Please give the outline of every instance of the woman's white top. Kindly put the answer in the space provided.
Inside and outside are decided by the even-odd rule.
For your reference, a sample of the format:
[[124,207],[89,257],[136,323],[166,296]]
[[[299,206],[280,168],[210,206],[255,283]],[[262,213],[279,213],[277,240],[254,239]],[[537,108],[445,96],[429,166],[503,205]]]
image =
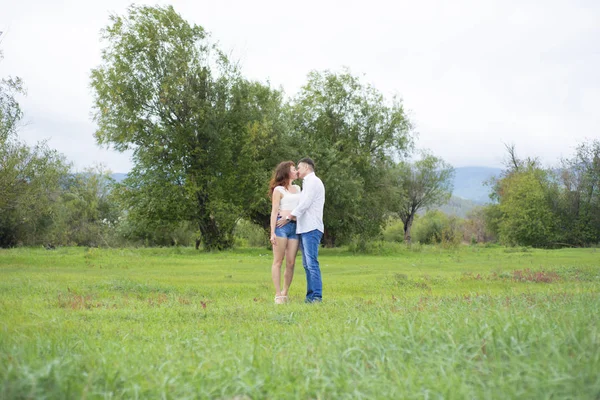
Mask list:
[[300,197],[301,189],[298,185],[292,185],[295,189],[297,193],[293,193],[287,190],[282,186],[278,186],[273,189],[276,190],[282,194],[280,201],[280,210],[285,210],[290,211],[294,209],[298,205]]

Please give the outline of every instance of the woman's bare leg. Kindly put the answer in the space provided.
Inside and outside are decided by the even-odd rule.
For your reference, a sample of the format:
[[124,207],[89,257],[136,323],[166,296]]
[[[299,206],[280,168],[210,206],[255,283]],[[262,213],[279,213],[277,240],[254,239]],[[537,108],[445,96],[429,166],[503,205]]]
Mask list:
[[274,255],[272,266],[272,277],[273,283],[275,287],[276,292],[276,296],[281,296],[281,268],[287,245],[287,238],[276,237],[276,244],[273,248],[273,257]]
[[298,250],[299,244],[298,240],[289,239],[287,244],[286,253],[286,263],[284,275],[284,287],[281,293],[283,296],[287,296],[290,287],[293,279],[296,257]]

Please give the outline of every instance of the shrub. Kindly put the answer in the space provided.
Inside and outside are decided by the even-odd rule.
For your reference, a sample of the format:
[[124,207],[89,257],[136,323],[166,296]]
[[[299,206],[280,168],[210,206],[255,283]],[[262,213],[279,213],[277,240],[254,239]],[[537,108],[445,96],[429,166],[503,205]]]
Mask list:
[[453,247],[461,243],[462,239],[462,220],[455,216],[450,217],[440,211],[428,211],[425,215],[415,221],[415,225],[413,229],[413,239],[423,244],[440,244],[444,247]]
[[383,241],[384,240],[374,241],[366,241],[356,238],[348,245],[348,250],[353,253],[367,254],[372,255],[390,255],[400,253],[406,251],[406,247],[402,244],[398,243]]
[[404,226],[402,220],[390,220],[387,225],[383,231],[382,236],[383,234],[383,240],[387,242],[395,242],[402,243],[404,240]]
[[267,234],[267,232],[258,225],[246,220],[239,220],[234,231],[235,245],[239,247],[265,247],[269,244]]

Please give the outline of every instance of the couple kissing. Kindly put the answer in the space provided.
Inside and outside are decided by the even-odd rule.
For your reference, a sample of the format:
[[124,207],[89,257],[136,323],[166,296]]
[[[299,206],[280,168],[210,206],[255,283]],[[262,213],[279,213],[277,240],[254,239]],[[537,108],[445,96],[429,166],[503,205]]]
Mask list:
[[[299,249],[302,254],[302,262],[306,273],[307,287],[305,303],[322,302],[322,282],[318,256],[319,245],[324,232],[323,213],[325,198],[325,189],[321,179],[315,175],[315,162],[309,157],[300,160],[297,165],[292,161],[285,161],[278,164],[273,174],[269,187],[269,192],[272,202],[272,207],[270,221],[270,240],[273,250],[272,278],[275,289],[275,304],[287,303],[289,290],[293,279],[296,255]],[[285,258],[285,267],[282,289],[281,282],[281,268]],[[297,179],[302,179],[302,188],[292,183]]]

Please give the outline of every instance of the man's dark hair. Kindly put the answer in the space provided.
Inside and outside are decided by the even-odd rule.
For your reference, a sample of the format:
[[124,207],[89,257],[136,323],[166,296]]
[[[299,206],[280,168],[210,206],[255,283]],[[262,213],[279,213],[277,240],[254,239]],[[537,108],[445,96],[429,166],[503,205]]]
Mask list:
[[314,161],[310,158],[308,157],[306,157],[301,159],[297,162],[299,163],[297,164],[304,163],[310,166],[312,171],[316,170],[315,169],[315,165]]

